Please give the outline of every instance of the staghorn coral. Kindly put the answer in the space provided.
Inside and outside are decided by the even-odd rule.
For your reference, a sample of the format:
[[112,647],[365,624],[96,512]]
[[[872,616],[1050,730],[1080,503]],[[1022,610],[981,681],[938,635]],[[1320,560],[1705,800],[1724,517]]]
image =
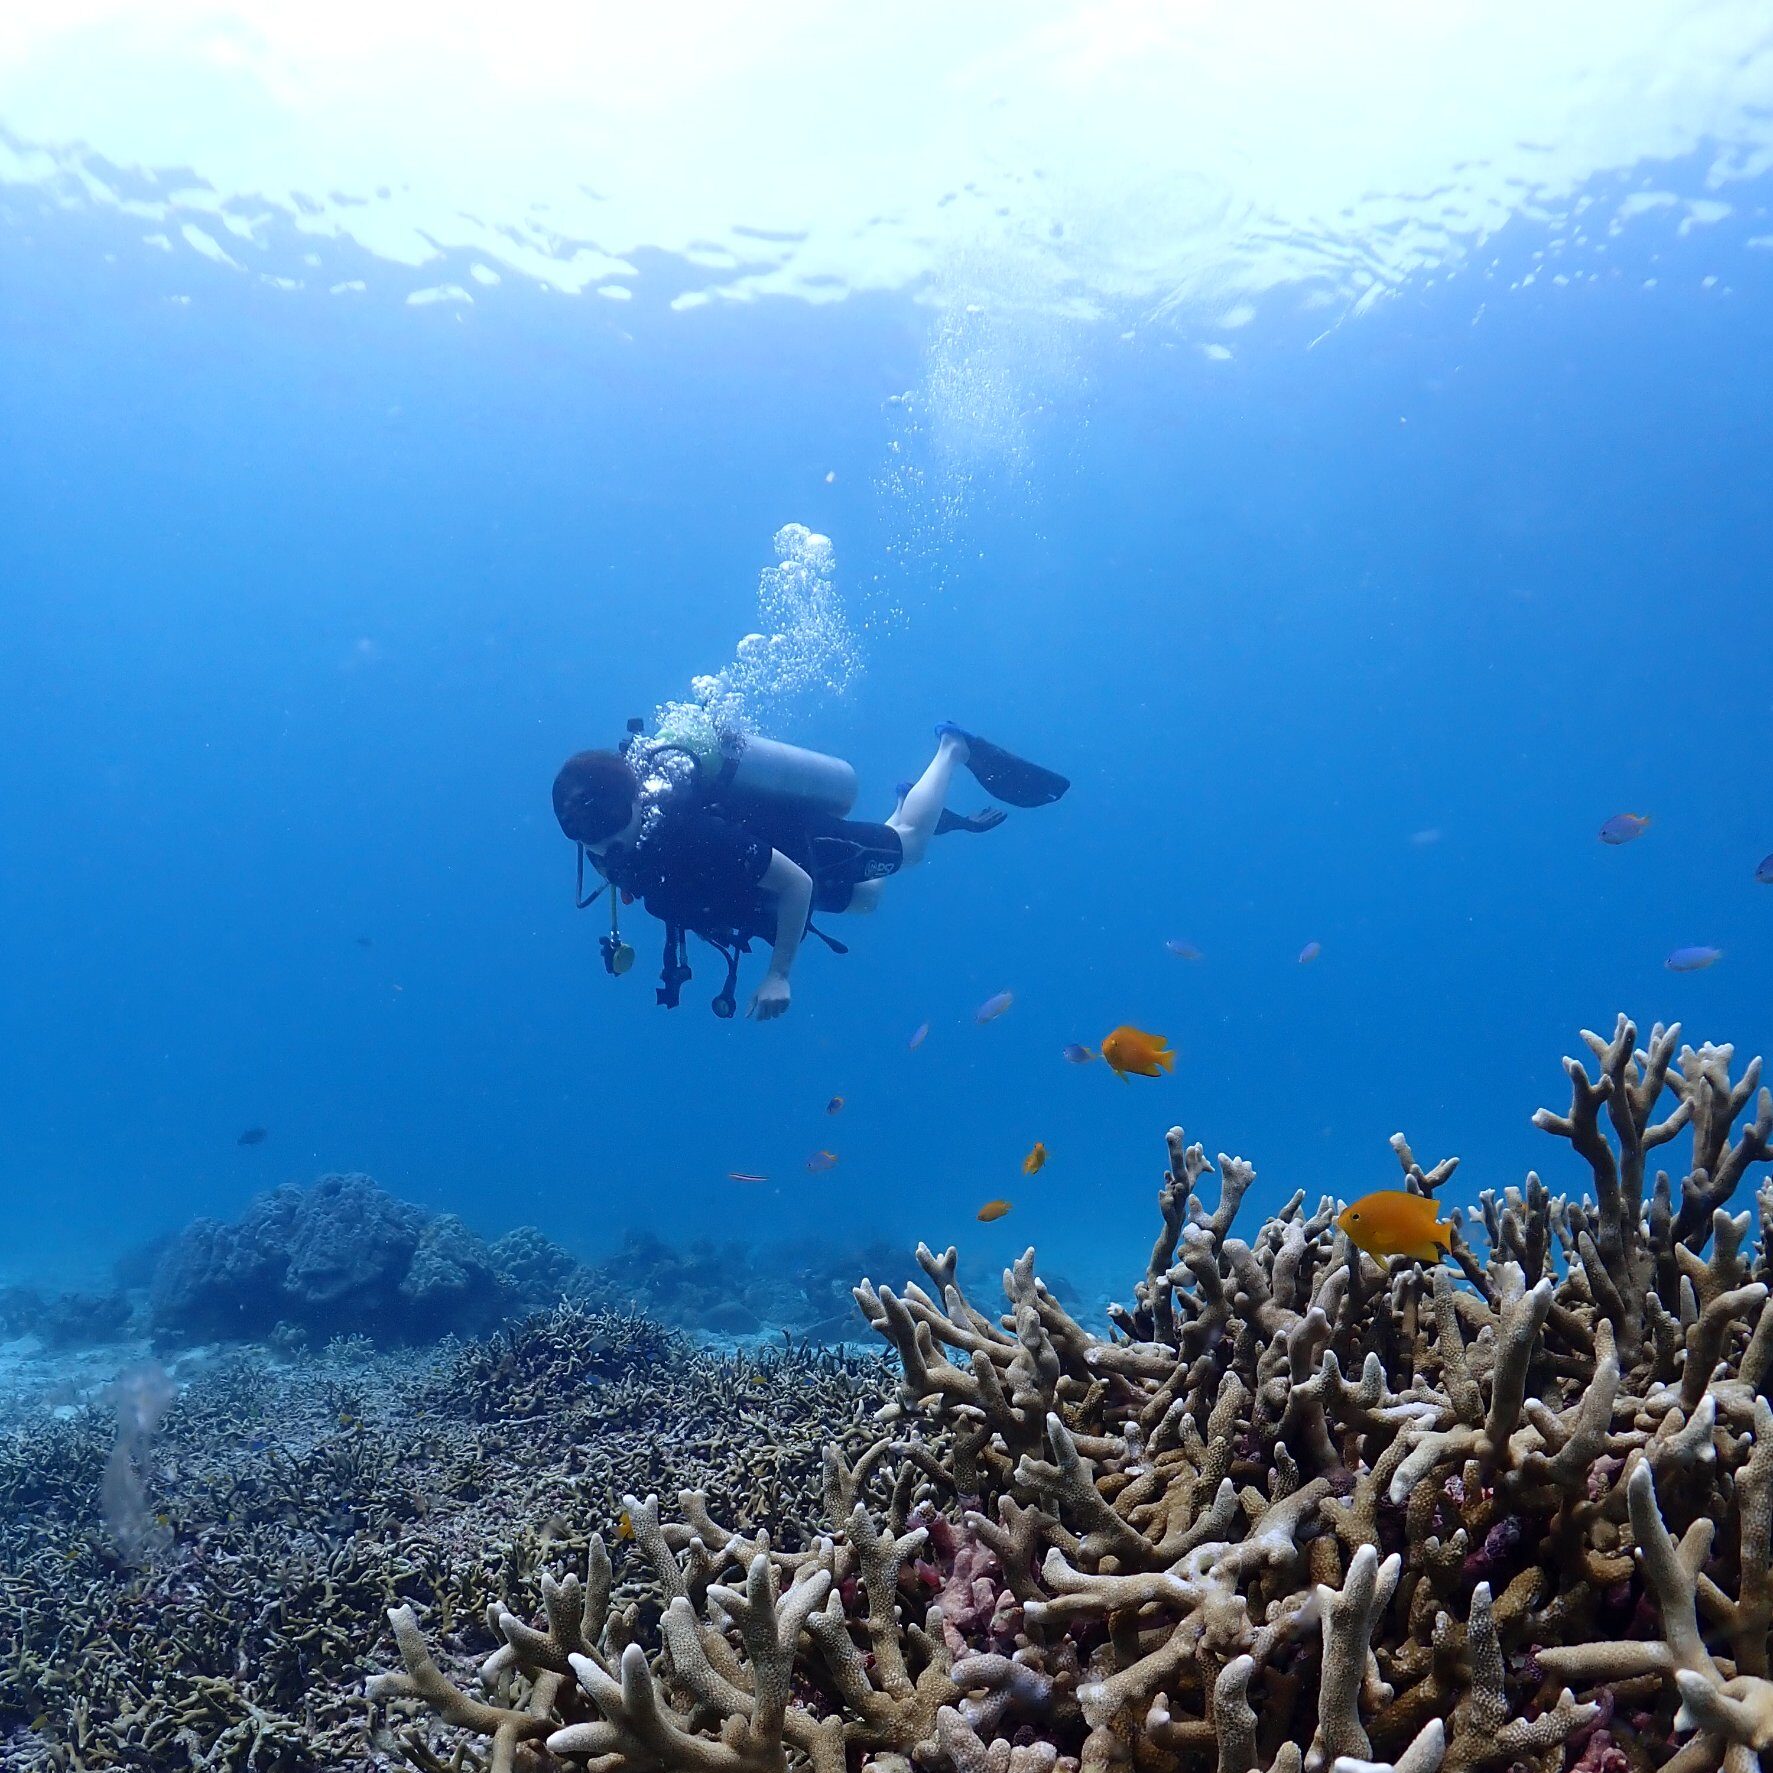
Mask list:
[[[487,1601],[522,1612],[539,1574],[585,1547],[564,1521],[615,1522],[624,1490],[661,1482],[700,1486],[713,1509],[743,1516],[789,1544],[823,1505],[832,1442],[859,1460],[887,1385],[880,1364],[793,1351],[760,1359],[702,1355],[627,1318],[623,1329],[656,1356],[618,1378],[571,1388],[548,1416],[523,1415],[523,1374],[503,1408],[490,1371],[472,1397],[454,1384],[463,1351],[359,1353],[347,1366],[322,1354],[271,1367],[242,1352],[219,1365],[188,1362],[154,1441],[153,1538],[133,1564],[121,1558],[101,1512],[115,1417],[105,1402],[0,1432],[0,1767],[23,1770],[228,1768],[253,1773],[366,1773],[424,1755],[401,1738],[371,1739],[361,1682],[383,1659],[375,1636],[389,1606],[423,1603],[429,1627],[454,1642],[488,1650]],[[623,1576],[622,1607],[657,1607],[639,1564]]]
[[[683,1491],[674,1518],[630,1494],[637,1599],[615,1606],[597,1547],[577,1587],[549,1580],[542,1627],[502,1609],[476,1700],[464,1657],[405,1609],[393,1615],[404,1670],[375,1684],[382,1704],[429,1703],[405,1736],[419,1764],[759,1773],[792,1767],[1123,1773],[1339,1773],[1729,1767],[1742,1773],[1773,1740],[1773,1305],[1773,1240],[1729,1206],[1773,1138],[1773,1103],[1726,1047],[1680,1048],[1677,1029],[1638,1032],[1622,1017],[1611,1037],[1585,1036],[1601,1076],[1569,1060],[1570,1110],[1535,1117],[1589,1163],[1595,1197],[1575,1201],[1539,1181],[1479,1196],[1482,1238],[1456,1234],[1451,1268],[1374,1262],[1334,1230],[1336,1203],[1295,1194],[1247,1239],[1233,1235],[1255,1169],[1169,1133],[1157,1242],[1112,1335],[1093,1334],[1041,1283],[1031,1251],[1003,1275],[1007,1310],[985,1312],[957,1284],[957,1252],[918,1250],[922,1284],[855,1289],[862,1316],[897,1352],[901,1379],[870,1444],[833,1451],[820,1517],[795,1538],[721,1526],[706,1495]],[[1392,1142],[1404,1187],[1433,1194],[1454,1175],[1451,1159],[1424,1169],[1401,1136]],[[1686,1133],[1691,1157],[1678,1183],[1645,1160]]]

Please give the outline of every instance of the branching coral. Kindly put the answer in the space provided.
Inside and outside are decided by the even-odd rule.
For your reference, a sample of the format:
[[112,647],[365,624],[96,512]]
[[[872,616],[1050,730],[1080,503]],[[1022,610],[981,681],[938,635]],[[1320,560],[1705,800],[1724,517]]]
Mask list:
[[[1773,1741],[1773,1242],[1730,1204],[1773,1140],[1773,1108],[1754,1061],[1735,1079],[1729,1047],[1680,1048],[1677,1029],[1654,1029],[1644,1047],[1623,1017],[1609,1039],[1585,1036],[1600,1072],[1569,1060],[1570,1108],[1535,1118],[1588,1162],[1593,1199],[1558,1196],[1539,1180],[1479,1197],[1482,1236],[1457,1231],[1450,1266],[1374,1261],[1335,1231],[1336,1202],[1296,1194],[1246,1240],[1233,1232],[1256,1171],[1172,1132],[1158,1200],[1161,1228],[1129,1307],[1113,1307],[1108,1337],[1080,1324],[1036,1276],[1032,1251],[1004,1273],[1005,1311],[980,1310],[958,1285],[956,1252],[920,1249],[921,1283],[855,1289],[862,1317],[897,1353],[902,1380],[870,1448],[828,1462],[824,1517],[794,1546],[718,1525],[698,1492],[680,1495],[676,1522],[631,1496],[626,1608],[614,1608],[600,1553],[582,1584],[544,1587],[545,1626],[498,1614],[483,1703],[436,1667],[408,1612],[395,1615],[405,1672],[378,1685],[379,1695],[418,1697],[500,1755],[619,1773],[674,1767],[753,1773],[796,1767],[968,1773],[1340,1773],[1728,1767],[1743,1773]],[[1445,1191],[1454,1161],[1423,1167],[1400,1135],[1392,1144],[1406,1190]],[[1678,1184],[1646,1160],[1686,1133],[1692,1158]]]

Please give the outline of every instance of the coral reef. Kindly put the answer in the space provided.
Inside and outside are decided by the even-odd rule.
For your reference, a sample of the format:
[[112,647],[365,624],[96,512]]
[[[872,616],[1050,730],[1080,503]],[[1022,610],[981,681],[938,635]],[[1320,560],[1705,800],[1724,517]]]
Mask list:
[[[1622,1017],[1611,1036],[1585,1035],[1596,1071],[1569,1059],[1570,1107],[1535,1118],[1590,1166],[1592,1198],[1554,1194],[1538,1179],[1480,1195],[1480,1223],[1456,1232],[1450,1266],[1374,1261],[1335,1230],[1336,1203],[1295,1194],[1247,1239],[1233,1233],[1255,1169],[1170,1132],[1157,1238],[1141,1279],[1105,1337],[1088,1330],[1036,1276],[1032,1251],[1004,1275],[1007,1311],[982,1311],[957,1284],[957,1254],[919,1249],[923,1285],[856,1288],[862,1314],[896,1353],[903,1379],[867,1441],[852,1435],[827,1451],[821,1515],[785,1532],[692,1486],[667,1510],[638,1486],[626,1494],[614,1549],[601,1536],[522,1608],[505,1592],[487,1609],[488,1656],[407,1596],[389,1611],[401,1667],[371,1682],[383,1733],[417,1767],[726,1773],[906,1771],[1324,1773],[1754,1769],[1773,1740],[1773,1183],[1762,1187],[1762,1231],[1730,1204],[1773,1143],[1773,1100],[1727,1047],[1679,1047],[1676,1028],[1638,1032]],[[1455,1159],[1424,1168],[1398,1135],[1394,1185],[1436,1196],[1455,1174]],[[1684,1133],[1691,1151],[1678,1183],[1645,1160]]]
[[[522,1369],[502,1408],[498,1357],[482,1364],[475,1394],[448,1406],[472,1349],[386,1350],[347,1338],[273,1366],[246,1352],[176,1366],[177,1399],[147,1373],[68,1415],[0,1433],[0,1767],[17,1771],[217,1768],[252,1773],[338,1773],[404,1764],[403,1745],[372,1742],[362,1684],[385,1656],[376,1635],[388,1606],[422,1602],[430,1628],[467,1650],[492,1648],[483,1623],[487,1598],[518,1610],[557,1559],[587,1555],[581,1523],[616,1528],[623,1491],[659,1481],[695,1487],[789,1543],[818,1515],[825,1445],[866,1443],[869,1417],[891,1394],[886,1364],[797,1351],[758,1358],[697,1353],[659,1329],[621,1319],[605,1327],[625,1364],[560,1392],[546,1415],[527,1409]],[[120,1544],[118,1521],[137,1535]]]
[[589,1291],[598,1300],[624,1303],[642,1315],[687,1331],[739,1337],[784,1330],[801,1339],[828,1343],[852,1341],[865,1334],[850,1295],[857,1273],[874,1264],[878,1272],[898,1272],[911,1262],[911,1249],[876,1243],[863,1249],[804,1238],[793,1243],[736,1251],[730,1239],[669,1240],[647,1232],[630,1232],[615,1253],[589,1270]]
[[167,1244],[154,1270],[147,1300],[148,1328],[160,1344],[215,1339],[266,1339],[280,1329],[284,1344],[299,1336],[359,1333],[390,1343],[432,1340],[446,1333],[479,1335],[508,1317],[555,1303],[584,1279],[580,1264],[532,1228],[521,1228],[488,1245],[452,1214],[438,1214],[395,1198],[363,1175],[332,1175],[306,1188],[288,1184],[257,1196],[234,1223],[198,1219]]
[[52,1348],[76,1347],[114,1340],[126,1334],[132,1314],[130,1300],[120,1289],[101,1293],[72,1291],[47,1293],[31,1286],[13,1285],[0,1288],[0,1339],[33,1335]]

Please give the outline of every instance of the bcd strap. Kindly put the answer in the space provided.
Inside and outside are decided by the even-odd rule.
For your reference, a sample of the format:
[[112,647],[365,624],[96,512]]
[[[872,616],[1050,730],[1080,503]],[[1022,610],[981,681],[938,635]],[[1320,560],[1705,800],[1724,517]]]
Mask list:
[[661,983],[656,992],[657,1003],[662,1007],[674,1008],[679,1006],[682,985],[692,977],[692,971],[687,962],[685,932],[682,925],[667,922],[661,971]]

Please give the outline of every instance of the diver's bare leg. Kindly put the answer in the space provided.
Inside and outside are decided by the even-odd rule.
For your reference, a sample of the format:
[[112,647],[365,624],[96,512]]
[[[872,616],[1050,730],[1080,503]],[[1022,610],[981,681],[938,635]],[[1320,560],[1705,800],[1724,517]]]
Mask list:
[[846,914],[866,915],[878,910],[886,884],[885,877],[859,882],[852,890],[849,902],[843,909]]
[[903,851],[903,867],[914,866],[923,859],[944,807],[955,768],[967,761],[966,742],[956,734],[945,734],[939,742],[935,756],[887,823],[899,835]]

